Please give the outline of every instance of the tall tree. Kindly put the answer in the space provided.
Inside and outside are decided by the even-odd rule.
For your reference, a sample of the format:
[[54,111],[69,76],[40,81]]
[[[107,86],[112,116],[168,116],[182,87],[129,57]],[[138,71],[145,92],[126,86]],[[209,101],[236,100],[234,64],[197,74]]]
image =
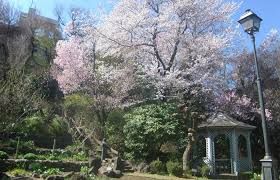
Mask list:
[[237,4],[220,0],[211,0],[207,1],[193,0],[120,0],[109,15],[105,17],[104,22],[98,29],[100,39],[98,48],[106,55],[121,55],[125,58],[133,62],[138,68],[137,70],[143,73],[143,76],[151,77],[158,90],[158,95],[165,97],[166,96],[174,95],[174,93],[191,85],[201,83],[208,87],[217,82],[221,82],[216,78],[217,72],[223,65],[222,57],[224,56],[224,50],[229,47],[236,30],[232,29],[230,17],[237,7]]
[[79,9],[74,9],[71,16],[71,20],[66,27],[65,31],[66,39],[59,41],[56,48],[57,55],[54,60],[53,73],[54,76],[58,81],[60,87],[66,95],[69,94],[81,91],[91,96],[94,100],[92,107],[100,123],[104,127],[108,112],[115,107],[126,102],[128,100],[129,92],[133,87],[134,77],[133,72],[134,68],[128,64],[120,57],[101,57],[100,52],[96,51],[97,43],[94,18],[90,13]]

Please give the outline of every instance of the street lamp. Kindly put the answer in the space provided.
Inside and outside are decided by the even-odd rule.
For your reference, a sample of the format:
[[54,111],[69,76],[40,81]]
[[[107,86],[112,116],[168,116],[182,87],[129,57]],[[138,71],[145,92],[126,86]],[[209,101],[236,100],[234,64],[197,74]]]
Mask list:
[[277,168],[276,161],[272,159],[272,158],[268,143],[267,129],[265,117],[265,111],[263,99],[263,95],[261,83],[261,79],[259,73],[259,68],[256,51],[255,38],[255,32],[258,32],[260,28],[260,24],[262,20],[262,19],[249,9],[245,11],[245,12],[240,18],[238,22],[243,26],[245,32],[249,34],[252,40],[254,51],[255,69],[257,78],[257,82],[259,101],[261,111],[262,127],[264,142],[265,150],[265,154],[264,159],[260,160],[262,164],[262,179],[265,180],[274,180],[278,179],[277,174]]

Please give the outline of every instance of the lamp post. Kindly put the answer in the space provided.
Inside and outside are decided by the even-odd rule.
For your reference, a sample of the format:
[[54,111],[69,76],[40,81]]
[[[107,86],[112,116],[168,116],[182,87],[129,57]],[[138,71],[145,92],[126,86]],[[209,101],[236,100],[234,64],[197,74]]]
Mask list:
[[261,83],[261,79],[259,73],[259,67],[257,58],[255,40],[255,36],[254,34],[259,31],[260,25],[262,19],[249,9],[245,11],[245,12],[240,18],[238,22],[243,26],[245,32],[249,34],[251,38],[253,44],[254,54],[255,68],[257,79],[257,84],[259,100],[260,107],[261,111],[262,127],[264,142],[265,150],[265,154],[264,159],[260,160],[262,164],[262,179],[265,180],[274,180],[278,179],[277,174],[277,170],[275,160],[272,159],[271,152],[268,143],[267,127],[266,124],[265,110],[263,98],[263,93]]

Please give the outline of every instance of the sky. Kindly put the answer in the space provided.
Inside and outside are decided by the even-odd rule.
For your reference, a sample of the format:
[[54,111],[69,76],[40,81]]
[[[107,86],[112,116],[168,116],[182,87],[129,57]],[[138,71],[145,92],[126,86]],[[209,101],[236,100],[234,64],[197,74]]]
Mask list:
[[[280,33],[280,0],[243,0],[243,2],[238,10],[233,17],[233,20],[237,22],[240,16],[244,13],[246,9],[250,9],[263,19],[261,26],[260,32],[256,36],[256,41],[258,46],[262,42],[271,29],[277,29]],[[57,4],[63,5],[66,9],[73,6],[75,7],[77,6],[83,8],[94,10],[105,5],[106,11],[111,9],[107,2],[110,0],[34,0],[32,6],[40,10],[41,15],[52,18],[55,18],[53,10]],[[9,2],[22,11],[27,12],[32,2],[32,0],[8,0]],[[249,41],[249,37],[243,32],[245,38]],[[241,0],[232,0],[230,1],[241,2]],[[242,29],[240,26],[240,32]]]

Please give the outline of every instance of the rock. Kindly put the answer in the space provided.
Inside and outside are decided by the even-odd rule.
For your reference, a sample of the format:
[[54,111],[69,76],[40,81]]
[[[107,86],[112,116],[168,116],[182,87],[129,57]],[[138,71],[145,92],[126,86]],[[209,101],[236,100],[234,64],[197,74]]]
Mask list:
[[122,172],[119,170],[114,170],[115,175],[114,173],[114,178],[120,178],[122,176]]
[[114,171],[122,169],[121,168],[121,159],[119,157],[115,157],[112,159],[113,165],[113,169]]
[[106,167],[107,166],[102,166],[102,167],[98,169],[98,174],[102,176],[105,176],[114,178],[118,178],[122,176],[122,172],[119,170],[115,170],[111,167],[110,166]]
[[0,179],[3,180],[10,180],[12,178],[10,177],[5,173],[2,173],[1,171],[0,175]]
[[73,172],[69,172],[65,173],[63,177],[65,178],[69,178],[73,176],[75,173]]
[[150,167],[147,163],[143,162],[141,163],[136,167],[138,173],[139,172],[144,173],[148,173],[150,168]]
[[97,158],[90,157],[89,160],[90,173],[93,174],[97,174],[98,172],[98,170],[101,166],[101,159]]
[[40,178],[40,174],[35,173],[31,175],[33,176],[31,177],[36,178]]
[[87,177],[84,175],[79,173],[75,173],[69,178],[66,179],[73,180],[87,180]]
[[98,174],[101,175],[106,175],[107,177],[108,172],[107,171],[107,167],[103,166],[98,169]]
[[45,179],[48,180],[64,180],[64,177],[60,175],[52,175],[50,176],[49,176]]

